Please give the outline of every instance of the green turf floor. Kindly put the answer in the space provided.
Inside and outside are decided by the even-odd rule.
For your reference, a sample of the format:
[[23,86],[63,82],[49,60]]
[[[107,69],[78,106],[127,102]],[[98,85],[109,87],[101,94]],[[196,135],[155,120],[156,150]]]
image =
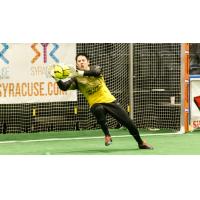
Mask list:
[[85,131],[78,131],[52,132],[21,134],[0,134],[0,155],[200,155],[200,132],[195,132],[187,134],[170,134],[158,132],[153,132],[141,130],[140,133],[143,139],[153,146],[155,150],[139,150],[137,144],[129,134],[127,130],[123,129],[112,129],[111,133],[113,137],[113,144],[107,147],[104,144],[104,139],[101,130]]

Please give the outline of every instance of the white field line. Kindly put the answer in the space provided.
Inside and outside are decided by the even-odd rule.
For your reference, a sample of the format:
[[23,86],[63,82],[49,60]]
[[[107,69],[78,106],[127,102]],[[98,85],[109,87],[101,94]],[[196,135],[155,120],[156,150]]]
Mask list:
[[[17,143],[25,143],[38,142],[55,141],[64,141],[81,140],[87,140],[98,139],[102,139],[105,137],[103,136],[97,136],[95,137],[82,137],[66,138],[52,138],[42,139],[26,140],[16,140],[4,141],[0,141],[0,144]],[[142,138],[144,135],[144,137],[149,136],[163,136],[174,135],[178,135],[175,133],[162,133],[158,134],[160,133],[155,134],[151,133],[153,134],[141,134]],[[130,134],[128,135],[122,135],[116,136],[112,136],[112,138],[118,138],[129,137],[133,137]],[[192,133],[188,134],[188,135],[192,135],[190,134]]]

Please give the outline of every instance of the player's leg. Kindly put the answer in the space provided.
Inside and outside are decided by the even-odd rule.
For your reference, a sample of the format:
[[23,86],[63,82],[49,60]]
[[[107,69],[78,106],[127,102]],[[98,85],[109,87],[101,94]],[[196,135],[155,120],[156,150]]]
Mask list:
[[97,123],[100,124],[102,130],[105,136],[105,145],[107,146],[111,144],[112,143],[112,139],[110,134],[109,131],[106,118],[106,112],[103,105],[99,104],[96,104],[92,106],[91,109],[92,114],[96,117]]
[[114,103],[105,104],[104,109],[114,118],[120,123],[127,128],[132,136],[134,137],[138,144],[139,148],[144,149],[151,149],[152,147],[144,142],[141,138],[139,132],[137,128],[133,122],[128,115],[126,111],[122,108],[120,104],[116,102],[112,102]]
[[105,104],[105,108],[108,113],[119,122],[119,123],[127,128],[132,136],[133,136],[138,143],[139,144],[141,144],[143,142],[139,134],[139,132],[137,128],[134,124],[132,120],[130,119],[128,115],[122,107],[117,103],[113,102],[114,103]]

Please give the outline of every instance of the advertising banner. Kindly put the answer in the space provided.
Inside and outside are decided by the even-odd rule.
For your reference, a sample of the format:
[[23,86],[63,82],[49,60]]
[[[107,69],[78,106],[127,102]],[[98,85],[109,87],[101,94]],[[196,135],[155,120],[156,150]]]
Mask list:
[[191,113],[190,120],[191,128],[194,129],[200,128],[200,76],[194,76],[190,78],[190,109]]
[[73,65],[75,66],[76,44],[46,43],[28,43],[24,44],[20,43],[0,43],[0,104],[30,103],[39,102],[44,102],[77,101],[77,92],[71,90],[64,92],[59,89],[53,78],[49,75],[48,70],[48,66],[57,63],[63,63]]

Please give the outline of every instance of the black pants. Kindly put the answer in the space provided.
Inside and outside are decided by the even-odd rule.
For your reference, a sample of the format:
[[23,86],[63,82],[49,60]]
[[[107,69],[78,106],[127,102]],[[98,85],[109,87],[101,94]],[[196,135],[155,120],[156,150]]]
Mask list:
[[105,134],[106,121],[106,117],[107,113],[109,114],[119,122],[119,123],[127,128],[132,136],[133,136],[138,143],[139,144],[141,144],[143,142],[139,134],[139,132],[137,128],[134,124],[132,120],[130,118],[127,113],[121,106],[118,102],[115,101],[111,103],[101,103],[95,104],[91,107],[91,111],[96,118],[98,123],[100,125],[104,132]]

